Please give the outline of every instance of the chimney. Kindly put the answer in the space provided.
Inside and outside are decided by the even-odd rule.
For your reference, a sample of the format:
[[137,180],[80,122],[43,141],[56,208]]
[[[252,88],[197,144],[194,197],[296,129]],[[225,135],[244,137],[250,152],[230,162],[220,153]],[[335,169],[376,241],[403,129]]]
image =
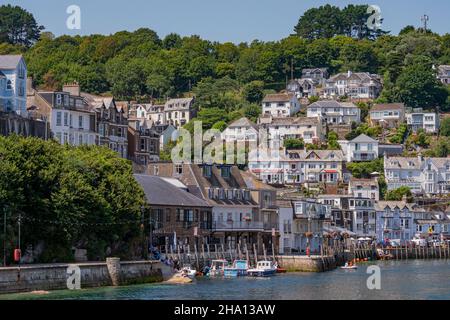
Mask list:
[[80,96],[80,87],[78,83],[79,82],[74,81],[73,83],[70,83],[63,85],[63,92],[67,92],[74,96]]
[[352,73],[352,71],[348,70],[348,77],[351,77]]

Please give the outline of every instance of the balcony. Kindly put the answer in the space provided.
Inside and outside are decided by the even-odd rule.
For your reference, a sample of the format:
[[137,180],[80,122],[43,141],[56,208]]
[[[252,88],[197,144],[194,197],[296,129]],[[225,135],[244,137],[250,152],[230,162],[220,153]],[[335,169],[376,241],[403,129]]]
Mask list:
[[212,230],[215,231],[264,231],[264,223],[262,222],[250,221],[228,221],[226,222],[213,222],[212,226]]
[[353,161],[371,161],[376,159],[376,153],[373,151],[354,151],[353,154],[353,158],[352,156]]

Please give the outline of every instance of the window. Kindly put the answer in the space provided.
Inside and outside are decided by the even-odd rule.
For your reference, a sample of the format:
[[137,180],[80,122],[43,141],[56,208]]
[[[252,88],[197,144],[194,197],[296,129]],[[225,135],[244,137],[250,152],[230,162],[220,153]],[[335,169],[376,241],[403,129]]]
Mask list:
[[62,103],[62,98],[61,94],[57,94],[56,97],[56,101],[57,105],[61,105]]
[[83,135],[81,134],[79,134],[79,145],[82,145],[83,143]]
[[221,170],[221,176],[225,178],[229,178],[230,176],[230,167],[222,167]]
[[7,80],[7,84],[6,89],[8,90],[12,90],[13,89],[12,86],[12,81],[11,80]]
[[183,166],[181,165],[177,165],[176,164],[175,169],[176,174],[180,174],[179,175],[183,174]]
[[84,128],[83,127],[83,116],[80,115],[79,118],[79,124],[78,124],[80,129]]
[[61,126],[62,122],[62,117],[61,112],[57,112],[56,115],[56,126]]
[[141,137],[140,142],[140,149],[141,151],[145,151],[146,150],[146,146],[145,139],[142,139]]
[[68,114],[66,111],[64,114],[64,126],[68,126]]
[[211,166],[206,165],[204,166],[203,167],[203,175],[206,177],[211,177],[211,173],[212,169]]

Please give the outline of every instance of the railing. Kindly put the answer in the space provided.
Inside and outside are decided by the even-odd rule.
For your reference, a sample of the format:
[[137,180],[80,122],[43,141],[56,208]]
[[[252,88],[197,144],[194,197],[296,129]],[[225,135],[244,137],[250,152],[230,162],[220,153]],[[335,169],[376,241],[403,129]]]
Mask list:
[[229,221],[225,222],[214,222],[212,225],[212,229],[217,231],[218,230],[256,230],[260,231],[264,230],[264,226],[263,222],[245,221]]

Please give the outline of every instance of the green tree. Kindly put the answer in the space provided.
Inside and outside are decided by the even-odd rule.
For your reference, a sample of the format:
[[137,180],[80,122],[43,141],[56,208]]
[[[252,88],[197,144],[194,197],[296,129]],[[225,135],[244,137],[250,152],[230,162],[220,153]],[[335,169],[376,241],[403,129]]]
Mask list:
[[450,117],[446,116],[442,121],[440,125],[440,134],[443,136],[450,137]]
[[298,150],[303,149],[305,145],[303,139],[291,138],[289,138],[284,140],[284,147],[289,150]]
[[261,81],[253,81],[249,83],[245,85],[244,84],[242,95],[243,93],[243,96],[248,102],[253,103],[260,104],[264,97],[264,83]]
[[385,197],[387,201],[401,201],[406,195],[407,201],[408,202],[413,202],[413,198],[412,196],[411,189],[407,186],[403,186],[399,188],[394,190],[392,190],[387,192]]
[[40,33],[44,28],[43,26],[39,26],[31,13],[20,7],[8,4],[0,6],[0,42],[4,41],[16,45],[21,45],[29,47],[40,38]]

